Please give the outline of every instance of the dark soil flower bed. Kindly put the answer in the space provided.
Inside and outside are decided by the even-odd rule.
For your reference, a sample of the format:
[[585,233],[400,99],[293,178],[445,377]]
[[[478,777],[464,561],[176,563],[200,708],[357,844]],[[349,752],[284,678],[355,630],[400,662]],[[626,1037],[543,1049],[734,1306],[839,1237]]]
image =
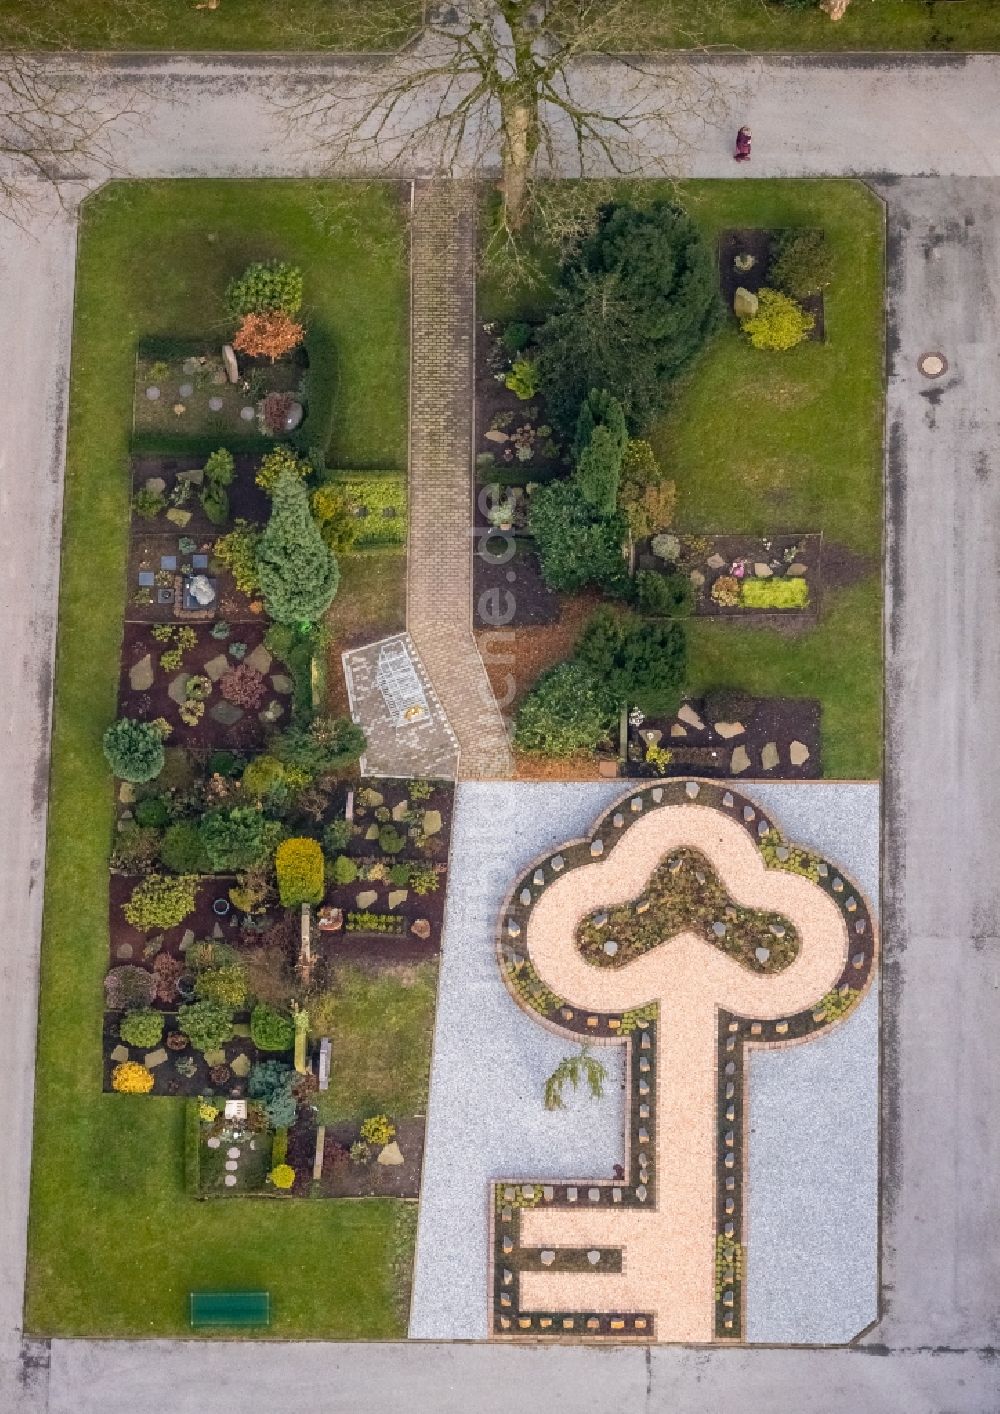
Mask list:
[[477,532],[473,560],[473,608],[475,629],[502,629],[543,626],[558,622],[561,610],[561,596],[545,584],[532,541],[502,532],[481,530]]
[[[741,775],[758,778],[789,779],[816,779],[822,775],[819,701],[806,698],[755,698],[738,693],[731,703],[710,698],[693,700],[684,705],[675,718],[647,718],[630,724],[628,755],[622,774],[639,777],[696,775],[723,779]],[[645,759],[650,745],[668,749],[673,756],[661,773]],[[719,716],[722,709],[728,710],[726,719]]]
[[478,476],[483,481],[512,479],[516,483],[546,480],[563,472],[567,466],[562,451],[551,432],[540,431],[548,426],[543,395],[539,394],[523,401],[496,376],[510,370],[513,359],[501,340],[502,325],[479,325],[477,332],[475,361],[476,375],[476,447]]
[[[153,637],[152,626],[130,622],[125,625],[121,656],[118,705],[119,715],[151,720],[163,717],[173,729],[168,743],[198,748],[227,748],[243,751],[260,749],[268,731],[288,725],[294,684],[285,664],[262,646],[268,625],[259,621],[234,625],[226,638],[215,637],[207,625],[190,625],[198,640],[193,647],[184,651],[181,667],[161,667],[160,658],[174,649],[174,642],[159,642]],[[226,699],[221,684],[224,675],[242,664],[261,669],[263,698],[258,710],[236,707]],[[211,684],[200,720],[192,726],[181,719],[184,679],[195,675]]]
[[[132,458],[132,494],[140,493],[150,480],[164,482],[161,494],[169,501],[178,494],[178,487],[186,480],[193,482],[181,509],[190,514],[190,521],[181,529],[166,519],[166,509],[150,521],[132,513],[132,533],[184,533],[196,537],[216,538],[225,533],[236,519],[265,523],[271,513],[270,497],[256,484],[255,476],[263,454],[234,454],[235,472],[233,480],[226,489],[229,503],[229,516],[224,525],[216,525],[205,515],[199,496],[203,481],[200,475],[208,456],[166,456],[139,454]],[[227,446],[225,437],[220,437],[219,447]]]
[[[350,1148],[360,1137],[360,1125],[350,1123],[339,1123],[326,1128],[322,1173],[317,1186],[318,1195],[326,1198],[377,1197],[417,1198],[419,1194],[426,1121],[421,1117],[394,1120],[396,1132],[393,1139],[403,1157],[403,1164],[378,1164],[377,1149],[373,1147],[369,1160],[359,1162],[350,1158]],[[299,1124],[289,1135],[288,1160],[296,1170],[295,1192],[311,1189],[316,1135],[316,1124]]]
[[781,972],[793,962],[799,951],[799,937],[793,923],[777,913],[742,907],[730,898],[708,859],[698,849],[680,848],[661,862],[640,895],[624,905],[591,913],[579,924],[576,936],[581,951],[592,964],[620,968],[683,930],[691,930],[753,971],[765,973]]
[[[144,522],[134,523],[130,544],[125,611],[125,621],[144,623],[169,622],[212,622],[220,619],[233,624],[263,621],[263,603],[258,599],[252,599],[237,589],[231,573],[214,556],[214,546],[219,533],[188,536],[186,531],[163,533],[157,529],[151,533]],[[184,567],[190,567],[191,574],[205,574],[215,589],[216,598],[204,611],[184,610],[182,586],[187,575]],[[193,551],[185,548],[189,542],[195,543]]]
[[[721,290],[728,309],[732,312],[736,289],[741,287],[755,294],[769,285],[768,275],[777,251],[777,244],[784,231],[753,228],[722,230],[719,239],[719,265]],[[797,301],[815,319],[814,327],[807,336],[809,341],[823,342],[825,338],[824,295],[820,292]],[[738,270],[734,263],[737,256],[750,255],[754,262],[749,270]]]
[[[675,536],[678,558],[671,562],[653,554],[651,540],[639,542],[636,554],[636,569],[668,574],[678,571],[690,578],[695,594],[695,612],[700,615],[735,618],[741,621],[770,623],[790,618],[805,619],[811,626],[819,616],[823,583],[824,542],[821,533],[808,533],[800,535],[783,534],[767,537],[745,535]],[[718,580],[734,581],[737,589],[752,579],[769,583],[796,578],[804,580],[808,587],[808,603],[803,607],[763,610],[748,607],[743,603],[720,602],[711,591]]]

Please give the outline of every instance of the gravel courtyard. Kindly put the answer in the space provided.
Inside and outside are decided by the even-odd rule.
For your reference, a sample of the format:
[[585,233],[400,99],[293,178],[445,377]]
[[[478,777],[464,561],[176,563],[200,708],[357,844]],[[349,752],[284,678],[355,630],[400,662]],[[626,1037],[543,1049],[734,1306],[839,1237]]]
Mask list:
[[[495,962],[494,942],[497,911],[517,872],[541,852],[585,833],[603,810],[624,793],[620,781],[594,784],[462,783],[458,789],[433,1063],[410,1335],[422,1339],[486,1339],[489,1180],[502,1177],[553,1178],[607,1176],[622,1156],[624,1115],[621,1063],[614,1050],[601,1050],[610,1072],[602,1101],[577,1096],[564,1111],[546,1112],[541,1101],[544,1079],[572,1046],[533,1023],[508,995]],[[758,1055],[751,1060],[747,1286],[749,1338],[753,1341],[834,1343],[849,1339],[874,1318],[877,1289],[878,998],[875,986],[852,1017],[825,1037],[789,1050]],[[877,908],[879,820],[879,787],[812,783],[747,787],[792,839],[817,847],[852,875]]]

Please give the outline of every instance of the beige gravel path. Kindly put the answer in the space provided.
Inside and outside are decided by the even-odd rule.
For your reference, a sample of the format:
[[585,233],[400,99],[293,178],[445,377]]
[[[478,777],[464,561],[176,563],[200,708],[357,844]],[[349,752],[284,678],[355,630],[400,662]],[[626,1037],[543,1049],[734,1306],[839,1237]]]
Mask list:
[[[836,984],[845,964],[849,939],[837,905],[816,885],[799,876],[767,869],[752,839],[736,821],[709,807],[686,804],[664,807],[638,820],[608,855],[593,864],[575,869],[549,886],[533,908],[525,936],[530,957],[543,981],[572,1005],[597,1011],[621,1011],[659,1002],[656,1131],[657,1206],[653,1211],[532,1208],[523,1212],[521,1241],[526,1246],[624,1246],[623,1274],[525,1273],[520,1280],[522,1309],[650,1311],[654,1314],[658,1341],[709,1342],[713,1339],[715,1206],[716,1022],[719,1008],[750,1018],[776,1018],[809,1008]],[[601,968],[586,961],[577,948],[575,930],[582,917],[597,907],[620,904],[637,895],[663,856],[683,845],[703,850],[732,897],[742,905],[783,912],[800,932],[801,952],[786,970],[771,977],[752,973],[696,935],[686,931],[620,969]]]

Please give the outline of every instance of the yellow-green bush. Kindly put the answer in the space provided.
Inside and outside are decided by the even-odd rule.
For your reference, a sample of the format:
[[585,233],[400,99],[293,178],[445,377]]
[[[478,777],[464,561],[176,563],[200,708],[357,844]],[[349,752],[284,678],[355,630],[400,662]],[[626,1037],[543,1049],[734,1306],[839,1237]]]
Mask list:
[[138,1062],[127,1061],[116,1066],[112,1074],[112,1089],[121,1094],[147,1094],[153,1089],[154,1077],[151,1071]]
[[282,842],[277,848],[275,858],[279,894],[282,905],[289,908],[304,904],[318,904],[322,900],[324,888],[324,862],[321,848],[317,841],[309,838],[297,837]]

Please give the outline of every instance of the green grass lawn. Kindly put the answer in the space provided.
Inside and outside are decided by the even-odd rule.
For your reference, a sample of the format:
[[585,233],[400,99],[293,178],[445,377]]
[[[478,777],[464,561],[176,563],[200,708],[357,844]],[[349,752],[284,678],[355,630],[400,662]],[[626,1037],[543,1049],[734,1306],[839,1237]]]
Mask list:
[[[222,285],[250,259],[273,255],[294,260],[305,269],[307,319],[326,330],[335,376],[332,460],[348,464],[405,466],[406,370],[406,273],[401,240],[369,243],[365,232],[399,232],[400,216],[392,188],[331,188],[306,184],[173,182],[111,187],[88,203],[81,233],[67,468],[43,944],[26,1324],[36,1335],[177,1336],[186,1330],[187,1292],[194,1287],[262,1287],[271,1290],[274,1336],[369,1338],[402,1334],[394,1272],[410,1218],[393,1201],[197,1203],[184,1196],[183,1101],[134,1099],[101,1094],[101,984],[107,957],[107,857],[113,817],[111,782],[100,751],[100,736],[115,712],[128,508],[127,457],[134,341],[140,333],[217,334]],[[348,195],[357,221],[339,235],[316,217]]]
[[[0,42],[79,48],[210,50],[301,50],[331,48],[388,48],[403,42],[420,22],[420,0],[397,0],[398,28],[380,40],[372,37],[362,0],[219,0],[216,10],[196,9],[196,0],[142,0],[141,4],[123,4],[121,0],[49,0],[27,19],[25,0],[0,0]],[[843,20],[834,24],[820,11],[788,9],[776,0],[632,0],[643,47],[729,46],[755,50],[835,50],[868,49],[994,50],[1000,47],[1000,29],[993,0],[854,0]]]
[[[693,368],[671,391],[669,408],[648,433],[666,475],[678,485],[677,528],[692,533],[821,531],[870,562],[863,581],[825,594],[819,628],[796,636],[699,619],[690,624],[690,691],[714,686],[740,686],[761,695],[817,696],[823,700],[823,773],[833,778],[874,778],[881,770],[882,637],[881,545],[884,406],[884,223],[882,206],[863,184],[848,181],[742,180],[644,184],[641,191],[681,199],[713,245],[724,228],[810,226],[825,228],[836,258],[836,277],[825,298],[826,342],[808,342],[782,355],[754,351],[731,320],[706,348]],[[547,286],[506,290],[488,272],[481,282],[480,316],[486,320],[538,314],[547,305]],[[540,268],[552,269],[551,254],[535,252]]]
[[422,1113],[426,1110],[437,979],[435,963],[371,974],[347,965],[336,970],[337,997],[332,1030],[334,1041],[330,1088],[317,1096],[320,1118],[323,1123],[361,1119],[374,1112],[384,1112],[398,1118]]

